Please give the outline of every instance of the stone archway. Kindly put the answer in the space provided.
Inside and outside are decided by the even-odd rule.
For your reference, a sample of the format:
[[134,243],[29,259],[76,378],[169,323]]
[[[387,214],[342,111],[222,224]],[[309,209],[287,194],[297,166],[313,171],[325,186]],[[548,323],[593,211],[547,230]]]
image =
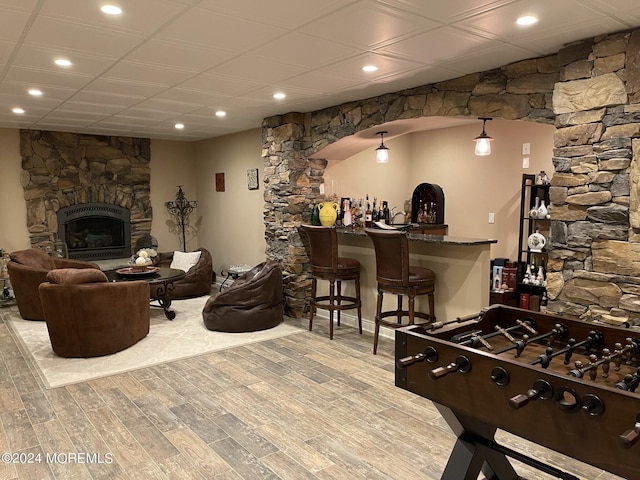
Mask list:
[[[640,109],[634,106],[640,93],[640,31],[619,33],[574,44],[553,55],[519,62],[493,70],[303,114],[295,113],[267,118],[263,121],[265,197],[265,233],[268,257],[280,261],[285,272],[287,313],[296,317],[303,314],[309,282],[305,264],[308,260],[298,233],[299,223],[309,220],[309,205],[318,195],[327,161],[313,158],[314,154],[335,141],[371,127],[395,120],[428,116],[478,116],[551,123],[557,128],[554,138],[554,174],[552,178],[552,227],[549,248],[549,289],[552,311],[591,319],[597,318],[615,322],[634,320],[640,310],[640,272],[621,273],[621,268],[635,252],[640,214],[629,215],[629,204],[636,213],[640,197],[630,187],[636,177],[632,149],[640,151],[632,137],[640,135]],[[609,277],[623,275],[613,282]]]

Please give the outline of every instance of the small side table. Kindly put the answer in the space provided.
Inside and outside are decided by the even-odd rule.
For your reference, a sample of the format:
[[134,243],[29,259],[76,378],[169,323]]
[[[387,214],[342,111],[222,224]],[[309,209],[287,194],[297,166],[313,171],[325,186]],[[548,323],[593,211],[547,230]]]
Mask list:
[[252,267],[245,265],[241,265],[239,266],[232,266],[227,269],[226,272],[223,271],[220,273],[226,275],[226,277],[223,281],[219,289],[220,292],[225,288],[232,285],[225,286],[228,281],[231,280],[235,281],[239,277],[249,271]]
[[0,307],[10,306],[15,304],[15,298],[11,291],[10,287],[9,278],[4,278],[0,278],[0,280],[2,283],[2,288],[0,291]]

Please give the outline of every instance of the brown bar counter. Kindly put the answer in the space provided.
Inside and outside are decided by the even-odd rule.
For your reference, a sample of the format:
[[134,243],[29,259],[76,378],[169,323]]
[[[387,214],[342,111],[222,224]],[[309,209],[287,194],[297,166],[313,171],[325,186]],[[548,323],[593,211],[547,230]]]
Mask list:
[[[435,301],[436,318],[443,320],[476,312],[489,305],[491,244],[498,242],[492,239],[423,234],[410,231],[407,234],[410,241],[410,261],[412,265],[427,267],[436,273]],[[377,291],[375,254],[372,242],[362,228],[338,227],[339,239],[339,255],[358,259],[361,264],[361,282],[362,314],[364,323],[372,326],[375,315]],[[416,307],[428,312],[428,306],[418,304],[427,299],[416,299]],[[383,329],[382,334],[392,335],[392,331]],[[350,286],[346,286],[346,294],[353,294],[349,290]],[[384,299],[390,301],[396,302],[395,298]]]

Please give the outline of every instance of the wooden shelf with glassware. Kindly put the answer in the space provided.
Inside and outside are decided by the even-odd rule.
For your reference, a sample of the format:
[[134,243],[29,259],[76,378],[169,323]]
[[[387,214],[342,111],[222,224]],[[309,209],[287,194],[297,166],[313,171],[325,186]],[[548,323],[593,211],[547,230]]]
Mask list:
[[518,307],[533,310],[539,310],[544,307],[546,296],[546,264],[547,254],[545,248],[550,228],[549,197],[550,180],[543,171],[538,174],[523,174],[522,178],[518,249]]

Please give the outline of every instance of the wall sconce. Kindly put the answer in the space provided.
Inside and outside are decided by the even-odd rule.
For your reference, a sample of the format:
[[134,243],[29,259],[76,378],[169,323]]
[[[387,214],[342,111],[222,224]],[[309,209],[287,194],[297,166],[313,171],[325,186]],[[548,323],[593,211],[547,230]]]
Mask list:
[[476,142],[475,149],[475,156],[486,156],[490,155],[491,151],[491,143],[494,139],[486,134],[485,127],[486,121],[491,120],[493,118],[485,117],[479,117],[479,120],[483,121],[482,133],[477,137],[473,140]]
[[186,229],[188,218],[189,216],[197,205],[197,201],[188,201],[180,185],[179,184],[175,201],[171,201],[165,202],[165,205],[171,215],[172,215],[176,218],[178,226],[181,228],[182,236],[183,251],[186,252]]
[[384,143],[384,134],[389,133],[386,131],[376,132],[376,135],[380,135],[381,139],[381,143],[376,149],[376,163],[388,163],[389,159],[389,149]]

